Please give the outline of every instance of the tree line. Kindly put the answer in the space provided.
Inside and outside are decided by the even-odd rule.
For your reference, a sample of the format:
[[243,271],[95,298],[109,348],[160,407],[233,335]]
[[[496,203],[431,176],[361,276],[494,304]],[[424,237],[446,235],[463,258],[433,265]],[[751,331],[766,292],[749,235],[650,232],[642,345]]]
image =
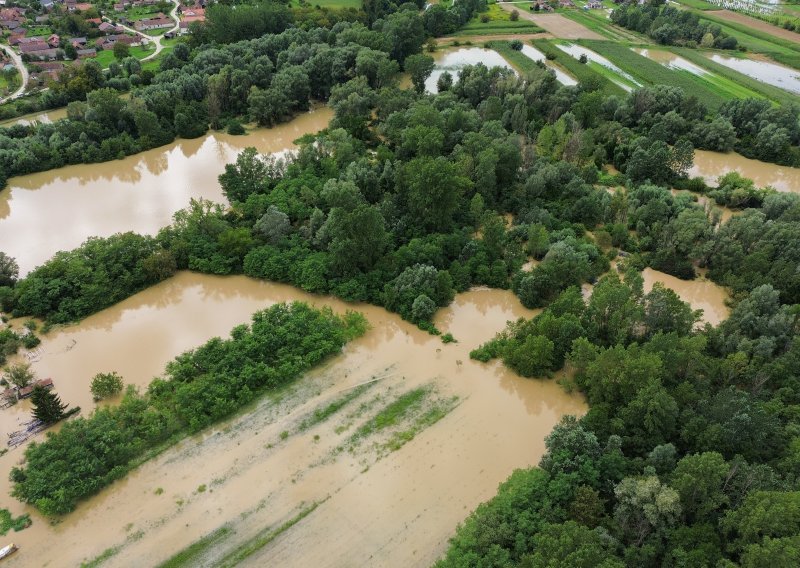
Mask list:
[[265,391],[274,390],[299,377],[302,373],[340,350],[345,343],[366,332],[366,320],[359,313],[351,312],[339,317],[327,309],[319,310],[298,302],[290,304],[279,304],[254,314],[250,324],[234,327],[229,339],[214,338],[198,348],[180,355],[167,364],[163,377],[156,378],[143,394],[130,385],[119,405],[99,407],[89,417],[70,420],[56,433],[48,433],[45,441],[31,444],[26,448],[24,465],[12,469],[13,496],[35,507],[47,516],[62,515],[73,510],[78,501],[91,495],[125,475],[134,462],[156,446],[197,431],[230,415]]

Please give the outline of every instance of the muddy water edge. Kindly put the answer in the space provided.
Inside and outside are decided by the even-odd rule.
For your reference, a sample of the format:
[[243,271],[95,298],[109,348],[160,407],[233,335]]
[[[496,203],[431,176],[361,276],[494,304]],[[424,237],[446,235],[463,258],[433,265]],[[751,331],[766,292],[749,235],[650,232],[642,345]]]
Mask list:
[[[309,566],[373,565],[392,566],[428,565],[443,552],[454,528],[516,468],[536,464],[544,450],[544,438],[563,415],[585,413],[583,398],[565,393],[555,382],[521,379],[497,363],[487,365],[469,360],[469,351],[502,329],[507,320],[532,316],[509,291],[479,289],[462,294],[436,317],[437,326],[460,341],[447,345],[380,308],[309,295],[294,288],[245,278],[182,273],[76,325],[49,334],[42,343],[43,357],[33,366],[40,376],[52,376],[64,402],[92,410],[88,381],[96,371],[120,371],[127,384],[145,385],[177,354],[216,335],[225,336],[233,325],[248,320],[251,313],[277,302],[301,300],[339,312],[354,308],[365,314],[373,328],[363,337],[346,346],[344,352],[276,396],[266,397],[233,419],[177,444],[86,502],[54,526],[30,509],[5,496],[13,513],[31,512],[34,526],[12,536],[22,550],[9,560],[9,566],[74,566],[110,551],[104,566],[154,565],[224,525],[226,536],[192,563],[199,566],[228,562],[231,553],[318,504],[309,515],[247,558],[244,565]],[[423,392],[421,402],[392,429],[376,433],[363,426],[408,392]],[[0,457],[0,489],[7,497],[9,469],[22,458],[22,447]],[[318,410],[344,398],[348,401],[337,413],[318,421]],[[438,421],[425,421],[435,409],[440,413]]]
[[719,177],[731,171],[736,171],[744,177],[752,180],[757,187],[771,186],[779,191],[785,192],[800,193],[800,168],[796,168],[778,165],[747,158],[734,152],[725,153],[701,150],[695,150],[693,167],[688,172],[690,177],[700,176],[708,183],[715,186]]
[[288,122],[270,129],[256,129],[246,136],[232,136],[222,133],[211,133],[196,139],[182,140],[119,160],[89,165],[76,165],[10,179],[6,188],[0,192],[0,241],[5,252],[18,260],[21,274],[25,274],[53,256],[56,251],[74,249],[90,236],[109,236],[118,232],[133,231],[151,235],[170,223],[175,212],[189,205],[190,198],[204,198],[220,202],[225,201],[217,178],[245,147],[253,146],[262,154],[274,154],[294,149],[293,141],[305,134],[317,132],[325,128],[332,117],[332,109],[319,107]]

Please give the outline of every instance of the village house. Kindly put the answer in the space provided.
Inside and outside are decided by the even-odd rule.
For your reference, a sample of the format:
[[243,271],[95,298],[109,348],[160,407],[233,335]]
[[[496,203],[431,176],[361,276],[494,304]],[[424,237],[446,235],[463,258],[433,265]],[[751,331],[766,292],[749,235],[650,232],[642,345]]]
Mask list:
[[36,60],[40,60],[55,59],[57,50],[44,41],[39,38],[26,38],[27,41],[19,42],[19,49],[21,54],[29,59]]
[[56,34],[52,34],[48,37],[47,42],[50,47],[55,48],[59,47],[60,41],[60,37]]
[[134,28],[138,31],[143,31],[171,27],[175,24],[172,19],[164,16],[161,12],[157,17],[149,19],[144,19],[134,22]]
[[141,45],[141,38],[137,36],[132,36],[124,34],[117,34],[99,38],[96,42],[96,47],[106,50],[112,49],[116,43],[124,43],[132,47],[136,47]]
[[13,47],[18,45],[26,39],[26,35],[27,31],[23,28],[10,35],[8,41],[9,45]]
[[604,7],[603,6],[600,0],[589,0],[585,6],[589,9],[601,9]]
[[83,59],[96,57],[97,53],[95,48],[90,48],[86,49],[78,49],[76,52],[79,59]]
[[100,31],[106,34],[112,33],[117,31],[117,27],[114,25],[110,23],[106,22],[102,22],[98,27],[99,31]]

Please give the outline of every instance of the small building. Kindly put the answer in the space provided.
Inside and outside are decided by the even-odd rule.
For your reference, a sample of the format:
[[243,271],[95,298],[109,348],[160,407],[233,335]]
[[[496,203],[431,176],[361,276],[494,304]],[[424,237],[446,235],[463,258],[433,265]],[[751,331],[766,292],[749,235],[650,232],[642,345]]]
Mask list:
[[142,31],[165,28],[173,27],[174,21],[170,18],[166,17],[162,14],[160,14],[155,18],[145,19],[139,20],[134,23],[134,28],[138,31]]
[[23,399],[27,398],[31,396],[35,387],[40,386],[48,390],[52,389],[54,385],[52,379],[51,378],[40,380],[28,386],[18,390],[17,394],[19,399]]
[[60,41],[60,37],[56,34],[52,34],[48,37],[47,42],[49,46],[55,48],[59,47]]
[[106,22],[102,22],[98,27],[99,31],[103,32],[104,33],[110,33],[115,32],[117,28],[113,24]]
[[80,49],[76,50],[77,55],[79,59],[93,58],[97,56],[97,52],[95,48],[88,48],[86,49]]
[[87,43],[87,38],[85,37],[80,37],[76,38],[72,38],[69,40],[71,45],[75,48],[78,49],[85,47]]

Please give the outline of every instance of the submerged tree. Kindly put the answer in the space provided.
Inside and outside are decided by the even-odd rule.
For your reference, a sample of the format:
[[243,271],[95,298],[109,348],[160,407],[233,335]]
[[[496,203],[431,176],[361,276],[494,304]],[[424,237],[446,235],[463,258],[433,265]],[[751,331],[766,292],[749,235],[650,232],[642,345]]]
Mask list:
[[51,424],[57,422],[63,418],[68,405],[62,404],[58,395],[50,392],[44,387],[38,385],[34,387],[32,395],[32,401],[34,408],[33,413],[36,418],[47,424]]

